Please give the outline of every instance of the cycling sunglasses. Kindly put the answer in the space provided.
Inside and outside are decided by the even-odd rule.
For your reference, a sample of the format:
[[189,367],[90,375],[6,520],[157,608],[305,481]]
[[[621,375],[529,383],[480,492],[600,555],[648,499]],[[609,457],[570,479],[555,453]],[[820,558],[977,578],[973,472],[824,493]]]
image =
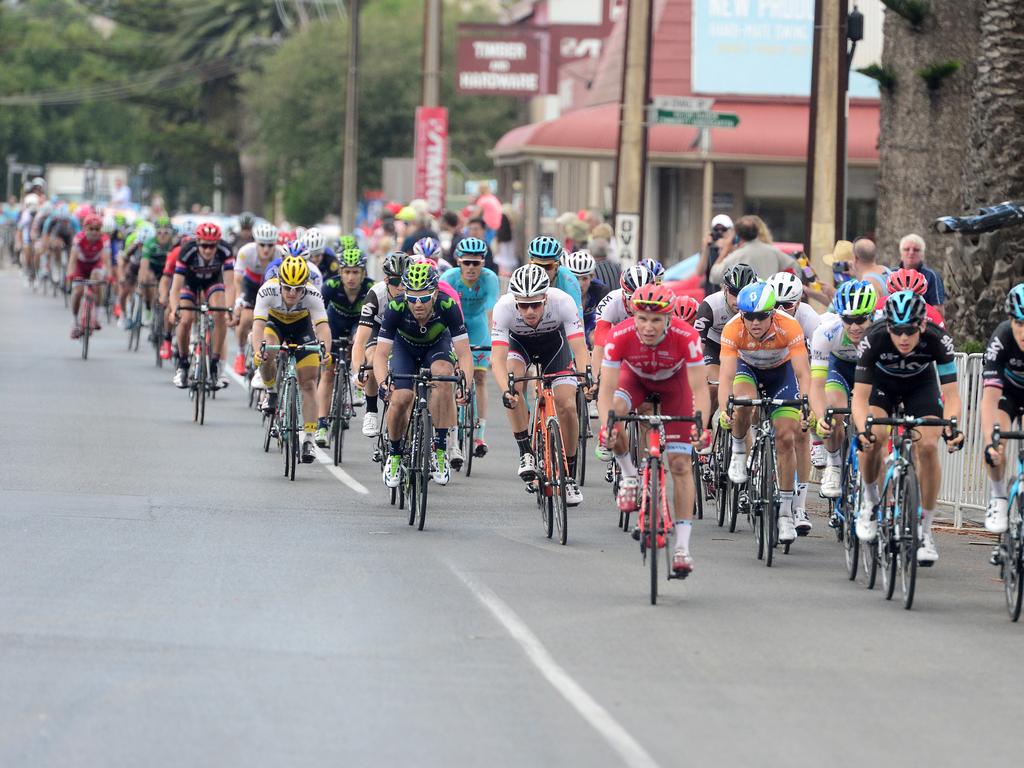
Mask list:
[[777,306],[785,311],[789,312],[796,308],[799,304],[798,300],[793,302],[780,302]]
[[461,258],[459,262],[461,266],[474,267],[478,267],[482,265],[484,261],[480,260]]
[[772,314],[771,310],[766,312],[745,312],[741,313],[745,320],[754,321],[763,321],[768,319]]
[[652,311],[656,312],[664,309],[670,306],[670,302],[656,301],[633,301],[634,309],[642,311]]
[[861,315],[859,316],[843,316],[842,320],[845,324],[852,325],[862,325],[868,322],[870,318],[866,315]]
[[218,246],[216,242],[198,242],[198,248],[203,249],[214,249]]
[[426,304],[434,299],[434,294],[433,293],[423,296],[415,296],[406,294],[406,300],[411,304]]
[[522,310],[535,309],[543,306],[544,302],[542,301],[538,301],[534,302],[516,302],[517,309]]
[[387,285],[394,287],[400,287],[402,284],[402,277],[391,277],[387,278]]
[[530,262],[531,265],[539,266],[546,270],[556,269],[559,265],[557,260],[545,261],[533,259]]
[[915,324],[895,324],[891,323],[887,325],[887,330],[892,334],[896,336],[910,337],[913,336],[921,331],[920,326]]

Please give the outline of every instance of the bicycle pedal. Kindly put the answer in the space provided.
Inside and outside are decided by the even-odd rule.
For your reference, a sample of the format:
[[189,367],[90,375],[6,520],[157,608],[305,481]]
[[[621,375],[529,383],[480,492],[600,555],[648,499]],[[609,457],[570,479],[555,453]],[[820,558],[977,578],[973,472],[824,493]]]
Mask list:
[[537,492],[536,486],[531,483],[524,485],[524,491],[530,494],[533,494]]
[[990,555],[989,563],[994,566],[998,566],[1002,565],[1003,561],[1003,555],[999,548],[994,548]]
[[631,536],[634,540],[639,542],[641,538],[641,532],[639,527],[634,527],[630,533]]

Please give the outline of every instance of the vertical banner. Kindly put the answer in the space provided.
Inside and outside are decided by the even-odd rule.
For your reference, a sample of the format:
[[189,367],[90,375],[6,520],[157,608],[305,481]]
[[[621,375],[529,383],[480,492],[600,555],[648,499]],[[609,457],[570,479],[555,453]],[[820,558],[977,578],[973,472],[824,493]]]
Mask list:
[[443,107],[421,107],[416,108],[415,153],[415,180],[414,191],[416,196],[427,201],[430,211],[436,215],[444,211],[446,195],[448,140],[448,110]]

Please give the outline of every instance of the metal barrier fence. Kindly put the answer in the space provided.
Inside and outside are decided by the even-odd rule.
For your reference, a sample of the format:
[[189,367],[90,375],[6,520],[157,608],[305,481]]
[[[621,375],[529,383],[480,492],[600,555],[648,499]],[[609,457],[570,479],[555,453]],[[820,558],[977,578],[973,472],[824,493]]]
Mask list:
[[938,501],[942,504],[952,508],[954,527],[962,528],[965,510],[983,511],[987,505],[987,478],[981,458],[982,449],[990,437],[981,434],[980,406],[982,393],[983,354],[955,353],[958,378],[958,385],[962,406],[962,429],[965,435],[964,448],[950,455],[941,445],[939,450],[942,475]]

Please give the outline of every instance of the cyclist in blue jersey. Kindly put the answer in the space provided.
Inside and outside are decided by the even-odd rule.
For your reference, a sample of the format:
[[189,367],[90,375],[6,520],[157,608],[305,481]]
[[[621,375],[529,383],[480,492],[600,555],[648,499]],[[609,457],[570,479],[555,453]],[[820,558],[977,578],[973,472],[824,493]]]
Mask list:
[[596,260],[588,251],[577,251],[563,256],[561,264],[575,275],[579,283],[583,300],[583,319],[588,348],[592,350],[594,334],[598,317],[598,306],[611,289],[601,281],[595,278]]
[[[442,281],[451,285],[460,296],[465,323],[469,333],[469,341],[472,346],[490,346],[491,313],[500,295],[499,279],[493,271],[483,266],[488,247],[482,239],[468,237],[460,240],[455,247],[454,254],[459,266],[448,270],[441,277]],[[473,351],[474,370],[473,375],[476,395],[478,419],[476,433],[474,437],[474,457],[484,457],[488,449],[485,438],[487,407],[487,373],[490,367],[491,352],[487,351]],[[455,466],[454,456],[451,463]]]
[[539,236],[530,241],[527,251],[530,263],[542,267],[547,273],[551,287],[558,288],[571,296],[576,303],[581,321],[584,315],[580,284],[575,275],[560,263],[564,250],[556,238],[549,236]]

